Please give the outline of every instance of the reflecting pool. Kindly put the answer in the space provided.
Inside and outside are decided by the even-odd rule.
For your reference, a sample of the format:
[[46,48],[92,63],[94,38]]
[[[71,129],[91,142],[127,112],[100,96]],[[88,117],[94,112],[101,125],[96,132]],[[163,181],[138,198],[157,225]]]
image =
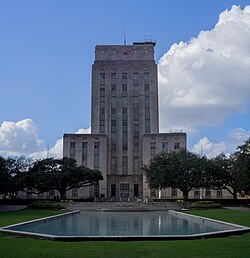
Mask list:
[[83,211],[69,215],[59,216],[54,218],[44,219],[31,223],[9,227],[9,229],[17,231],[23,231],[35,233],[62,236],[151,236],[174,235],[188,235],[229,230],[233,230],[238,227],[228,224],[218,223],[200,218],[198,219],[189,215],[178,216],[174,213],[166,211],[126,212],[111,212],[89,211]]

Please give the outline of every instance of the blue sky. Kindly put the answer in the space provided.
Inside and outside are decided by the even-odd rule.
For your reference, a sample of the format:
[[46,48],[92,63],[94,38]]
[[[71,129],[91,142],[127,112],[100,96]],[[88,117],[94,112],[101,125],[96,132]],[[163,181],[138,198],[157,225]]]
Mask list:
[[[123,44],[123,30],[125,22],[127,43],[131,44],[137,40],[142,40],[149,35],[156,41],[155,58],[159,66],[160,114],[161,132],[181,127],[188,132],[188,149],[198,152],[202,151],[209,156],[222,152],[229,153],[250,136],[250,110],[248,98],[250,94],[249,72],[250,48],[250,29],[249,9],[244,7],[250,5],[250,1],[210,0],[194,0],[182,1],[166,0],[148,1],[130,0],[122,1],[104,0],[81,1],[73,0],[44,0],[40,1],[24,0],[20,1],[0,0],[0,155],[23,155],[39,154],[49,144],[56,154],[60,153],[62,134],[90,127],[91,69],[94,59],[94,47],[99,44]],[[239,12],[244,12],[244,18],[241,17]],[[231,9],[233,5],[240,6]]]

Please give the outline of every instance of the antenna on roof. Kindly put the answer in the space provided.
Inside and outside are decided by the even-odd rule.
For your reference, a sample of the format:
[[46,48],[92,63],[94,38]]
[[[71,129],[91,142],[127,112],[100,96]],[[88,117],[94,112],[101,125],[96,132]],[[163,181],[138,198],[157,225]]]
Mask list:
[[126,47],[126,24],[124,22],[124,44]]
[[47,144],[47,158],[49,158],[49,144]]

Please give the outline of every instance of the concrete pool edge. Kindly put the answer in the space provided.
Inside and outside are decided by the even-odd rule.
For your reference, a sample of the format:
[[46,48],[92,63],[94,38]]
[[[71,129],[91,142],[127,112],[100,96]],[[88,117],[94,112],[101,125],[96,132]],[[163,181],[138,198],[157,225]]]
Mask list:
[[240,235],[244,233],[250,232],[250,227],[247,227],[240,225],[203,217],[170,210],[168,212],[175,215],[179,217],[186,217],[202,221],[203,223],[208,222],[213,222],[217,223],[231,226],[236,227],[235,229],[210,232],[204,233],[185,235],[142,235],[104,236],[62,236],[46,234],[38,233],[34,233],[23,231],[12,230],[13,227],[28,224],[57,218],[57,217],[70,215],[80,213],[80,210],[69,212],[52,216],[46,217],[25,222],[11,225],[0,228],[0,232],[13,236],[23,238],[30,238],[47,240],[62,241],[68,242],[87,241],[136,241],[159,240],[182,240],[201,239],[221,237],[231,236],[236,235]]

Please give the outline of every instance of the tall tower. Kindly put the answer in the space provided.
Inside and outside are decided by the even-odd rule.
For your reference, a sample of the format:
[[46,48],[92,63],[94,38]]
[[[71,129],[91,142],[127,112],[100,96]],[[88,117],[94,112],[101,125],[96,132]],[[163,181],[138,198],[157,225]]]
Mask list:
[[[132,45],[100,45],[95,47],[95,59],[92,69],[92,97],[91,120],[91,134],[64,134],[63,141],[63,156],[76,159],[78,164],[94,169],[100,170],[103,176],[103,180],[98,184],[85,188],[78,189],[77,198],[87,198],[91,197],[129,199],[135,197],[147,197],[168,196],[168,191],[160,193],[154,189],[149,189],[147,183],[146,179],[141,170],[142,166],[149,163],[157,153],[164,152],[177,151],[181,148],[186,148],[186,133],[181,132],[159,133],[158,94],[157,66],[154,60],[154,52],[155,42],[137,42]],[[74,196],[77,194],[75,189]]]
[[125,198],[137,196],[142,196],[143,184],[141,168],[143,164],[142,161],[143,135],[146,133],[153,133],[157,134],[159,131],[158,102],[157,66],[154,60],[154,42],[144,42],[142,43],[133,43],[133,45],[122,45],[96,46],[95,51],[95,60],[92,69],[92,105],[91,126],[92,134],[103,134],[107,135],[108,141],[108,165],[107,170],[108,196],[115,196],[121,198]]

